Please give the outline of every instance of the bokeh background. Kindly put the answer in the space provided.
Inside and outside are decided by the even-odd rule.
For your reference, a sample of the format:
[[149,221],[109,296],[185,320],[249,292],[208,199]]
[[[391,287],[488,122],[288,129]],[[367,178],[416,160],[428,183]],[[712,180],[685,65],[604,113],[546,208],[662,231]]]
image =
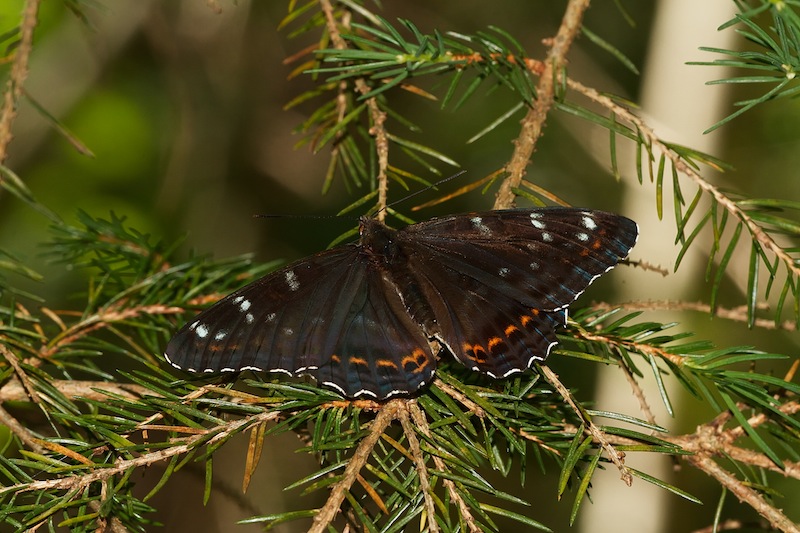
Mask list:
[[[285,104],[312,84],[305,76],[289,80],[285,59],[313,41],[308,36],[290,40],[291,28],[277,30],[288,6],[280,1],[119,0],[93,3],[83,21],[60,2],[43,2],[26,91],[94,153],[92,158],[80,152],[27,102],[22,101],[7,165],[21,177],[39,201],[70,222],[79,208],[95,216],[122,215],[137,229],[169,242],[185,237],[182,254],[193,250],[221,257],[253,252],[259,260],[294,259],[320,250],[353,224],[352,220],[252,219],[253,214],[333,214],[367,190],[351,192],[338,180],[324,197],[321,183],[328,164],[327,150],[313,155],[294,131],[307,117],[311,106],[284,110]],[[684,64],[715,59],[697,46],[747,46],[733,31],[717,32],[717,27],[732,16],[735,5],[727,0],[642,2],[622,1],[636,25],[630,25],[611,0],[594,2],[585,25],[618,48],[641,70],[637,75],[583,37],[570,53],[570,76],[587,85],[631,99],[664,138],[707,151],[730,162],[736,171],[707,175],[711,181],[748,196],[794,198],[799,197],[800,105],[797,101],[766,104],[708,136],[701,133],[728,112],[732,101],[753,95],[754,88],[706,86],[705,82],[725,75],[721,70]],[[653,185],[638,186],[632,166],[624,167],[621,183],[609,175],[608,133],[553,113],[530,168],[529,179],[573,204],[617,210],[640,221],[643,233],[634,257],[670,268],[674,260],[674,222],[656,220]],[[166,530],[231,531],[236,519],[320,505],[320,501],[283,488],[314,467],[312,457],[294,452],[302,444],[290,435],[268,441],[257,475],[246,495],[240,491],[246,441],[235,441],[215,460],[217,493],[206,507],[202,505],[203,472],[189,468],[174,478],[154,502]],[[702,498],[701,507],[637,480],[632,489],[624,486],[613,471],[596,476],[591,504],[584,505],[576,532],[653,532],[692,531],[709,525],[721,490],[715,483],[689,469],[675,470],[669,459],[634,464]],[[410,138],[432,145],[458,162],[472,180],[494,171],[509,159],[518,124],[515,118],[474,144],[465,142],[514,103],[505,92],[480,92],[457,111],[405,93],[393,98],[394,108],[422,128]],[[534,58],[544,54],[542,39],[555,34],[566,2],[501,0],[496,2],[397,0],[384,2],[380,13],[388,19],[409,18],[425,33],[434,29],[472,33],[497,25],[516,37]],[[71,271],[42,257],[41,243],[49,239],[48,220],[5,193],[0,198],[0,244],[46,277],[41,284],[20,280],[21,286],[46,298],[50,308],[70,308],[85,285],[84,273]],[[708,300],[709,287],[702,281],[704,257],[700,254],[669,278],[627,271],[600,285],[588,298]],[[753,330],[700,314],[651,315],[652,320],[679,320],[684,328],[724,345],[748,344],[766,351],[797,354],[797,334]],[[586,399],[595,395],[599,407],[636,414],[628,384],[589,365],[553,360],[553,368]],[[530,477],[524,490],[513,480],[490,479],[534,503],[534,515],[556,531],[566,531],[571,501],[557,502],[555,470],[550,477]],[[710,416],[675,391],[679,423],[659,411],[659,422],[686,433]],[[421,219],[448,212],[490,208],[494,196],[477,194],[414,215]],[[0,34],[18,25],[22,0],[0,1]],[[740,304],[745,278],[733,279],[725,287],[724,305]],[[799,497],[790,495],[784,510],[800,521]],[[154,470],[140,481],[144,494],[161,475]],[[754,520],[756,515],[731,507],[726,516]],[[288,524],[277,531],[302,531],[300,524]],[[257,525],[241,525],[236,531],[258,531]],[[440,166],[445,177],[457,169]],[[404,194],[394,188],[392,200]]]

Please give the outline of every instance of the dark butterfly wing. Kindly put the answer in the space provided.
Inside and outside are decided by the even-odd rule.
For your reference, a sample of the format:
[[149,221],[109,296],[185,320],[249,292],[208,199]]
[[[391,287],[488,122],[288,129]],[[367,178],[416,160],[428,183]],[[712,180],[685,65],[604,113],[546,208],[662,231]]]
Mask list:
[[200,314],[178,332],[168,344],[165,355],[172,366],[193,372],[238,371],[245,370],[282,371],[289,374],[307,374],[351,397],[368,396],[381,400],[396,394],[415,391],[430,380],[435,368],[435,361],[425,336],[405,310],[399,294],[385,280],[380,270],[362,254],[358,246],[348,245],[315,255],[266,276],[228,296]]
[[499,377],[529,368],[534,361],[545,359],[556,342],[555,328],[566,323],[567,308],[593,280],[609,270],[628,254],[636,241],[638,229],[634,222],[624,217],[604,212],[565,208],[507,210],[440,218],[410,226],[398,232],[396,239],[409,258],[409,270],[414,273],[420,293],[430,306],[432,317],[416,316],[428,334],[441,340],[457,358],[468,367]]

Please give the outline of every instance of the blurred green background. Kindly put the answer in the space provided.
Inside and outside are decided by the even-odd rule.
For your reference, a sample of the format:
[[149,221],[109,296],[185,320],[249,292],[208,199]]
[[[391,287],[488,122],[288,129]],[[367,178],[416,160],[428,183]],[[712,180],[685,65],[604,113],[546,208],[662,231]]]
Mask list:
[[[26,90],[95,155],[82,155],[27,102],[22,101],[7,165],[23,179],[39,201],[70,222],[79,208],[102,218],[112,211],[127,218],[132,227],[170,242],[187,235],[182,253],[191,249],[221,257],[253,252],[259,260],[293,259],[321,250],[354,222],[251,218],[255,213],[333,214],[367,190],[349,193],[339,180],[325,197],[320,194],[328,162],[327,149],[314,156],[306,147],[294,148],[301,137],[294,133],[312,107],[283,110],[288,101],[312,85],[307,77],[287,79],[290,69],[282,60],[313,42],[308,35],[295,40],[276,28],[288,9],[283,1],[219,2],[220,12],[201,0],[119,0],[93,4],[84,23],[60,2],[43,2]],[[230,531],[238,518],[320,505],[282,488],[313,467],[311,457],[291,453],[302,444],[288,436],[267,443],[257,478],[245,496],[239,490],[246,442],[236,442],[216,462],[220,495],[202,506],[203,473],[189,470],[172,480],[155,501],[167,530]],[[800,105],[796,100],[766,104],[713,134],[714,154],[730,162],[737,171],[711,177],[728,188],[761,197],[798,198],[800,182],[795,175],[800,165]],[[394,109],[421,127],[420,133],[403,134],[446,153],[468,171],[467,181],[480,178],[506,163],[519,122],[514,118],[473,145],[464,142],[513,105],[513,99],[502,91],[479,90],[479,95],[457,111],[405,93],[392,98]],[[572,203],[627,212],[622,191],[639,186],[630,172],[618,183],[609,175],[605,132],[593,137],[568,118],[552,114],[529,171],[529,179]],[[585,25],[618,48],[644,73],[638,76],[584,38],[577,41],[570,56],[570,75],[585,84],[640,102],[654,47],[671,45],[657,41],[658,2],[627,1],[625,7],[637,24],[630,26],[611,1],[594,3]],[[471,33],[495,25],[515,36],[534,58],[544,54],[542,39],[555,34],[566,2],[405,1],[386,2],[381,13],[389,20],[406,17],[422,29]],[[42,284],[19,279],[20,286],[44,297],[51,308],[79,308],[86,275],[44,260],[41,244],[48,240],[48,220],[6,193],[0,197],[0,245],[46,276]],[[686,467],[668,476],[672,482],[704,500],[704,507],[655,490],[646,526],[591,520],[582,515],[579,531],[692,531],[710,524],[720,487]],[[748,344],[766,351],[797,354],[797,334],[757,331],[699,314],[683,314],[683,327],[723,345]],[[545,523],[557,531],[565,531],[571,502],[556,502],[556,479],[530,473],[523,495],[534,504],[537,520],[543,507],[553,514]],[[552,364],[565,382],[589,398],[597,386],[593,368],[555,359]],[[421,220],[442,213],[491,208],[493,196],[476,194],[414,215]],[[687,301],[708,300],[701,266],[688,269],[689,288],[675,292]],[[676,431],[690,431],[709,417],[688,400],[675,402],[683,412]],[[0,34],[18,25],[22,0],[0,2]],[[610,473],[613,499],[622,502],[645,488],[640,480],[629,490]],[[733,96],[718,86],[712,93],[722,107],[752,92],[746,86]],[[723,10],[703,20],[710,35],[728,17]],[[742,304],[741,288],[733,281],[725,305]],[[697,50],[688,58],[675,53],[677,63],[714,58]],[[693,67],[703,81],[719,77],[712,69]],[[141,483],[144,494],[161,475],[152,471]],[[614,287],[610,281],[596,289],[595,297],[610,295]],[[646,210],[653,211],[653,186],[645,186]],[[687,127],[697,139],[712,122]],[[644,300],[661,296],[635,293],[615,298]],[[667,95],[680,106],[692,98],[673,92]],[[665,222],[662,235],[674,238],[674,223]],[[673,281],[650,277],[648,282],[670,288]],[[612,505],[596,491],[594,507]],[[701,81],[687,79],[684,85],[688,95]],[[300,525],[290,523],[278,531],[301,531]],[[237,531],[257,531],[255,526],[237,526]],[[441,166],[442,176],[457,170]],[[404,194],[395,187],[392,201]],[[422,83],[435,93],[436,83]]]

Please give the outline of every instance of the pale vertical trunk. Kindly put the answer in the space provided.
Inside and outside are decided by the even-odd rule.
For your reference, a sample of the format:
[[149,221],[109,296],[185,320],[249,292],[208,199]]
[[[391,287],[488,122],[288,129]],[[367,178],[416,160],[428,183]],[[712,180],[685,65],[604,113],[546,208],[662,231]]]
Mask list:
[[[729,0],[670,0],[659,2],[642,74],[642,111],[647,122],[661,138],[714,154],[723,140],[723,132],[719,130],[706,136],[701,133],[730,112],[724,86],[706,86],[705,81],[724,77],[722,69],[685,65],[689,61],[708,61],[720,57],[697,49],[701,46],[733,47],[734,31],[718,32],[716,27],[733,16],[736,6]],[[668,507],[674,495],[636,478],[631,488],[622,483],[615,468],[608,467],[593,478],[592,504],[583,506],[580,518],[580,530],[589,533],[659,533],[669,531]],[[646,183],[642,188],[636,184],[632,153],[620,154],[620,169],[629,183],[623,213],[639,222],[641,233],[632,257],[672,270],[678,249],[667,244],[674,242],[675,228],[672,204],[671,172],[666,173],[664,193],[664,221],[659,221],[656,216],[654,187]],[[706,261],[701,255],[691,253],[683,260],[679,274],[667,277],[625,269],[624,285],[620,285],[620,300],[650,300],[691,298],[690,290],[697,273],[696,263]],[[627,413],[643,418],[628,384],[617,368],[602,368],[598,376],[597,405],[600,409]],[[671,480],[671,461],[664,456],[630,453],[627,457],[627,463],[660,479]],[[664,409],[654,382],[651,378],[644,384],[646,396],[659,424],[669,428],[672,421]],[[680,409],[678,385],[672,381],[671,397],[675,408]],[[649,314],[648,319],[670,321],[677,317]],[[696,188],[688,187],[683,191],[689,202]]]

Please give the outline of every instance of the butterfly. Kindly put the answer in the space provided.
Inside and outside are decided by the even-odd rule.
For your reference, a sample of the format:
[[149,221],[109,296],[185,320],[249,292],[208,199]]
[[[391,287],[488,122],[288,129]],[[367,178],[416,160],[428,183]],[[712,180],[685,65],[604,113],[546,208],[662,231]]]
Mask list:
[[361,217],[359,241],[320,252],[267,275],[225,297],[189,321],[168,343],[164,357],[175,367],[192,373],[258,371],[309,375],[347,397],[384,400],[394,396],[412,394],[432,381],[438,360],[434,348],[448,353],[467,367],[495,378],[505,378],[546,359],[557,342],[556,329],[566,324],[568,307],[591,283],[626,257],[638,238],[638,225],[627,217],[596,210],[552,207],[531,209],[514,209],[444,216],[395,230],[373,218]]

